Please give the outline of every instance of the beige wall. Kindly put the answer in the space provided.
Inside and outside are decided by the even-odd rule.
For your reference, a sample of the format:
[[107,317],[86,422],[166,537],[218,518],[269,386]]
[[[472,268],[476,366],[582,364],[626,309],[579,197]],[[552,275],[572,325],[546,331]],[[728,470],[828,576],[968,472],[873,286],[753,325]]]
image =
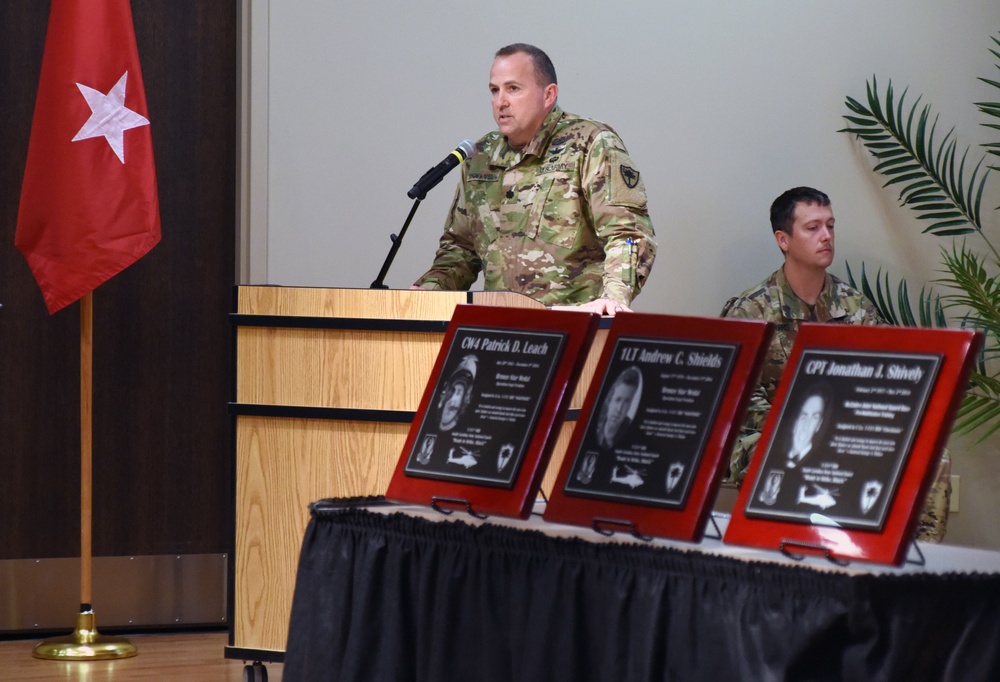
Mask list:
[[[978,77],[996,78],[991,38],[1000,31],[1000,4],[993,0],[890,0],[649,1],[612,4],[590,0],[557,0],[541,5],[525,0],[496,3],[450,1],[335,3],[324,0],[245,0],[242,214],[242,282],[366,288],[375,277],[412,204],[405,193],[425,170],[439,161],[463,138],[475,138],[493,128],[486,85],[492,53],[501,45],[522,40],[545,48],[556,63],[564,109],[606,121],[619,131],[643,174],[661,247],[656,266],[635,308],[644,312],[715,315],[726,298],[761,279],[781,263],[767,223],[767,207],[775,195],[796,184],[815,185],[831,194],[838,220],[836,274],[844,274],[844,261],[908,277],[915,289],[935,273],[941,240],[927,236],[873,175],[867,153],[842,132],[845,95],[861,98],[872,75],[932,104],[944,130],[955,126],[961,146],[994,140],[972,102],[998,98]],[[456,180],[450,176],[423,201],[385,283],[405,288],[428,266]],[[962,478],[960,518],[988,519],[1000,511],[995,495],[1000,459],[992,446],[956,449],[955,470]],[[969,528],[956,517],[954,535],[966,543],[1000,547],[1000,534],[978,523]],[[993,211],[988,224],[1000,240],[1000,217]]]

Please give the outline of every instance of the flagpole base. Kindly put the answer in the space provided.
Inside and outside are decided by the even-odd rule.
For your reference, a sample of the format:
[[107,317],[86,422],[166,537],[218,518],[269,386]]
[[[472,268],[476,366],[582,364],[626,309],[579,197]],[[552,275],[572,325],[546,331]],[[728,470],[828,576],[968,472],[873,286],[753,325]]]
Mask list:
[[124,638],[101,636],[96,629],[94,611],[85,611],[77,614],[76,629],[71,635],[42,641],[34,648],[32,655],[36,658],[52,660],[69,660],[78,661],[120,659],[136,656],[138,652],[137,648]]

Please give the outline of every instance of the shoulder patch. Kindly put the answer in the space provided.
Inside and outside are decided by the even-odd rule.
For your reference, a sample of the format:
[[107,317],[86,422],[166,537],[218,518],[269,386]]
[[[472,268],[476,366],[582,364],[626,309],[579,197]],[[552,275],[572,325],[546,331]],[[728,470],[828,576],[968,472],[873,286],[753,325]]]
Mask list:
[[628,188],[633,189],[637,186],[640,178],[640,172],[631,167],[626,165],[622,165],[618,167],[625,183]]
[[647,199],[642,176],[626,153],[618,150],[612,150],[608,156],[609,167],[608,188],[608,204],[622,206],[640,210],[645,210],[647,206]]

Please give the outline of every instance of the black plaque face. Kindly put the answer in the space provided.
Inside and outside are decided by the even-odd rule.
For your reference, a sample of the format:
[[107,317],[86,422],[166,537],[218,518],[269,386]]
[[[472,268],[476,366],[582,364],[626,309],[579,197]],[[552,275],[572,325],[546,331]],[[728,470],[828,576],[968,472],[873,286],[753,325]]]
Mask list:
[[617,342],[564,490],[567,495],[596,498],[670,508],[683,508],[705,447],[707,435],[713,423],[722,393],[726,387],[737,345],[648,338],[620,337]]
[[745,514],[750,517],[861,529],[881,530],[942,361],[939,355],[864,351],[805,349],[799,363],[768,448],[755,456],[764,456]]
[[434,401],[426,412],[405,467],[406,475],[507,488],[512,487],[522,462],[561,356],[566,334],[558,333],[460,326],[456,330],[434,390]]

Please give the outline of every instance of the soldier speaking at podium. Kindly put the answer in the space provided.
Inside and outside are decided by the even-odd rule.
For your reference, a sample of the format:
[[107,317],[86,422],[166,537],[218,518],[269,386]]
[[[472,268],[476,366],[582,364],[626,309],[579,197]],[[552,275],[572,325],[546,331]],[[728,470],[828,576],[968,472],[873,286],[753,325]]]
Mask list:
[[433,290],[468,290],[482,271],[486,290],[507,290],[524,294],[550,306],[570,306],[607,315],[627,310],[648,276],[657,251],[642,177],[618,135],[607,125],[564,112],[557,104],[558,87],[553,63],[542,50],[527,44],[512,44],[497,51],[489,78],[493,115],[499,129],[480,138],[463,171],[432,267],[413,286]]

